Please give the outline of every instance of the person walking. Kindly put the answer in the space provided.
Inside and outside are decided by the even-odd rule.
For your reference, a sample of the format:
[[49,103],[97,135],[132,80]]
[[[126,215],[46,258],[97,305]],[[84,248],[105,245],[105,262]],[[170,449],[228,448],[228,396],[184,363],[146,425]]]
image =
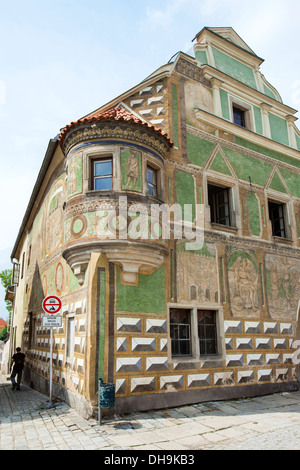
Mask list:
[[[16,387],[18,391],[19,389],[20,391],[20,385],[22,376],[22,372],[24,367],[25,358],[27,356],[21,352],[21,348],[19,347],[17,348],[16,349],[16,354],[13,355],[11,361],[10,370],[12,370],[11,377],[12,387],[13,391]],[[16,375],[17,377],[17,383],[15,380]]]

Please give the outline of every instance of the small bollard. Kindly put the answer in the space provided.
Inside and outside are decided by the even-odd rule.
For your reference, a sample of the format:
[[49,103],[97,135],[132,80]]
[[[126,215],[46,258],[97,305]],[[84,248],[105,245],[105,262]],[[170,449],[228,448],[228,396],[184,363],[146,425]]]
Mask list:
[[102,408],[109,409],[114,408],[115,404],[115,384],[113,383],[104,383],[102,378],[99,378],[98,388],[99,410],[99,425],[101,425],[102,421]]

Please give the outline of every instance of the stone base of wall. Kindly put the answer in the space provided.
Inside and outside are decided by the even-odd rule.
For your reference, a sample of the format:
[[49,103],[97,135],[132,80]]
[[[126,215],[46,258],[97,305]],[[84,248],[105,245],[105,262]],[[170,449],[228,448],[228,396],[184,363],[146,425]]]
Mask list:
[[[75,409],[78,413],[86,419],[88,419],[95,416],[95,412],[90,402],[80,395],[68,390],[61,386],[53,383],[52,393],[52,397],[53,401],[56,398],[66,403],[71,407]],[[50,397],[50,386],[48,380],[38,375],[27,367],[24,368],[24,369],[22,382],[35,390],[36,390]]]
[[140,396],[122,397],[116,398],[116,413],[119,414],[158,409],[168,408],[190,404],[211,401],[228,400],[246,397],[251,397],[276,393],[283,392],[299,391],[299,383],[296,381],[288,382],[246,385],[227,387],[222,387],[213,389],[211,388],[189,391],[179,391],[166,393],[141,395]]

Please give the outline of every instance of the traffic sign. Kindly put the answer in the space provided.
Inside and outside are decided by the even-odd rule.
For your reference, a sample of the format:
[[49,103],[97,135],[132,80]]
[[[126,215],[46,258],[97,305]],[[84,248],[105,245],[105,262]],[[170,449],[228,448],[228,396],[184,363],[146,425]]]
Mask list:
[[57,314],[61,309],[62,307],[62,303],[59,297],[52,295],[54,296],[49,296],[44,299],[42,305],[42,307],[45,312],[45,313],[53,315]]
[[51,328],[56,327],[61,327],[62,325],[62,316],[57,315],[53,316],[45,315],[47,316],[42,316],[42,326],[45,327]]

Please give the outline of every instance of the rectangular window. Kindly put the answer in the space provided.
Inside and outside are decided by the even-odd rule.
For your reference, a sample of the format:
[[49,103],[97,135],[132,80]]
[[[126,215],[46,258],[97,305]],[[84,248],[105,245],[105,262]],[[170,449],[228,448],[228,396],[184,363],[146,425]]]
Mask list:
[[152,196],[157,196],[157,170],[154,169],[148,166],[147,167],[147,180],[148,190],[148,194]]
[[198,329],[198,333],[200,350],[200,356],[215,355],[217,354],[217,336],[216,315],[216,311],[206,310],[197,310]]
[[284,213],[285,209],[285,204],[273,202],[274,201],[268,201],[269,215],[272,227],[272,235],[277,237],[286,238],[285,219]]
[[25,252],[23,252],[22,259],[21,275],[21,279],[23,279],[24,273],[25,256]]
[[191,355],[191,311],[187,309],[170,309],[170,330],[172,350],[172,356],[182,356]]
[[230,188],[226,188],[217,186],[216,185],[208,184],[208,202],[210,207],[211,215],[211,222],[227,226],[231,226],[230,209]]
[[30,266],[31,258],[32,245],[30,244],[29,248],[28,257],[27,265],[28,267]]
[[113,167],[112,162],[112,158],[105,158],[107,159],[96,160],[92,160],[92,190],[112,190],[113,184],[112,185],[113,179],[113,173],[112,169]]
[[67,332],[67,357],[69,358],[73,356],[74,352],[74,347],[75,327],[75,319],[74,317],[70,317],[69,319],[68,317]]
[[237,107],[233,106],[233,119],[234,123],[240,126],[245,128],[246,127],[245,120],[245,111]]

